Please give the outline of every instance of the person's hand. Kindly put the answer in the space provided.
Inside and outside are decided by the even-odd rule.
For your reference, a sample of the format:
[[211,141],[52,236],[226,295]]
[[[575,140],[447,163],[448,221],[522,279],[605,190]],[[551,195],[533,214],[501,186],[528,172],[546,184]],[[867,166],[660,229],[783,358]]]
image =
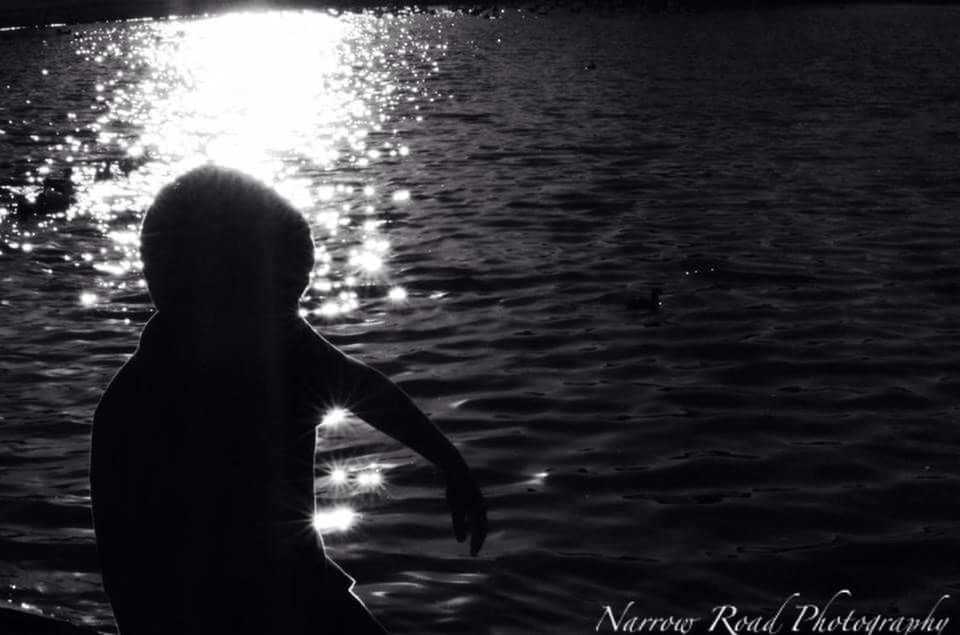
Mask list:
[[446,492],[446,499],[451,512],[454,533],[458,542],[464,542],[468,533],[470,536],[470,552],[474,557],[478,553],[485,539],[487,532],[486,504],[479,488],[470,474],[466,474],[448,478]]

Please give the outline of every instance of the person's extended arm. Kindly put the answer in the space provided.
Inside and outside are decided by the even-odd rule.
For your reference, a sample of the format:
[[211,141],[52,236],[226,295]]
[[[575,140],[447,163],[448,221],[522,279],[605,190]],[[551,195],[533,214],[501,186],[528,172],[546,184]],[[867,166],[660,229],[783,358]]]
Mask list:
[[487,530],[486,507],[482,494],[477,486],[463,457],[447,438],[413,402],[403,390],[380,372],[344,354],[341,361],[341,376],[348,394],[345,407],[372,426],[407,446],[443,470],[447,479],[446,497],[452,514],[454,532],[458,541],[464,541],[468,532],[471,536],[470,551],[475,556],[483,544]]

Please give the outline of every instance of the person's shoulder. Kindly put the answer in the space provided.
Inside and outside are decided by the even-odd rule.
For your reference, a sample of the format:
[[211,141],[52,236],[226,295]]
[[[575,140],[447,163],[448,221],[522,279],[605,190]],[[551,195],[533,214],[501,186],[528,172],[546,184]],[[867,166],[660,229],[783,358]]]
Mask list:
[[[297,329],[289,350],[287,372],[295,381],[291,386],[296,386],[302,397],[316,406],[326,408],[329,404],[338,400],[344,383],[350,374],[346,356],[333,344],[304,321]],[[310,425],[315,426],[317,421],[312,421]]]
[[161,339],[155,319],[152,318],[145,324],[140,336],[137,347],[111,379],[102,394],[95,412],[94,419],[102,418],[104,414],[121,409],[137,402],[142,391],[149,382],[146,377],[154,363],[151,360],[150,349],[163,348],[163,342],[153,342],[154,339]]
[[330,366],[341,362],[344,354],[332,343],[304,320],[299,320],[297,325],[293,329],[291,343],[296,358],[302,363],[310,364],[312,366]]
[[136,351],[121,367],[113,376],[102,394],[95,412],[95,419],[102,417],[105,413],[120,406],[125,402],[135,398],[135,394],[139,391],[142,362]]

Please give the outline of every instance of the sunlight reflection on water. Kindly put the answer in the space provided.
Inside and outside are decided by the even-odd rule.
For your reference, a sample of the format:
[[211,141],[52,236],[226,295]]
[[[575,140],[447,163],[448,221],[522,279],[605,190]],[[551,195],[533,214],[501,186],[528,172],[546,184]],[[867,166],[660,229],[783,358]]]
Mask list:
[[[336,16],[319,12],[274,11],[89,27],[64,46],[82,65],[90,103],[71,105],[64,128],[30,135],[30,143],[44,152],[43,161],[27,170],[23,185],[5,184],[7,199],[38,207],[36,214],[14,214],[18,222],[3,225],[0,246],[26,253],[46,249],[57,234],[74,227],[93,227],[96,232],[81,252],[62,255],[66,270],[89,273],[72,297],[79,308],[119,315],[128,326],[127,310],[148,309],[139,251],[139,224],[158,189],[189,169],[210,162],[246,171],[277,190],[308,217],[315,236],[315,269],[299,313],[304,318],[326,322],[349,319],[359,313],[361,296],[394,305],[407,299],[407,292],[390,277],[390,245],[384,213],[393,206],[410,204],[411,193],[390,183],[389,168],[411,152],[401,141],[395,107],[402,102],[408,110],[424,90],[422,80],[409,77],[409,55],[436,68],[429,46],[416,42],[406,29],[369,15]],[[317,479],[325,501],[312,518],[313,528],[324,533],[347,531],[361,516],[345,500],[383,490],[385,464],[352,457]],[[321,428],[336,435],[349,431],[347,411],[335,407],[324,417]],[[51,189],[68,182],[69,203],[58,210],[40,210]],[[140,311],[138,321],[150,315]]]
[[[363,515],[345,535],[335,530],[328,544],[396,632],[526,633],[548,624],[576,624],[619,590],[664,613],[689,614],[695,597],[721,597],[755,610],[782,603],[781,589],[820,588],[824,579],[847,579],[879,606],[928,607],[957,574],[943,554],[959,545],[940,501],[956,498],[955,397],[957,182],[951,171],[960,133],[953,77],[960,45],[947,8],[878,6],[690,16],[510,12],[502,21],[443,16],[343,18],[334,50],[343,62],[332,77],[371,111],[367,119],[342,110],[344,136],[326,137],[337,154],[330,167],[305,150],[323,135],[307,126],[287,149],[262,136],[266,178],[313,197],[303,204],[317,231],[318,266],[304,314],[395,377],[455,438],[482,479],[495,517],[482,560],[459,560],[430,467],[413,465],[402,450],[383,452],[398,468],[381,470],[391,496],[359,492],[349,468],[338,492],[324,465],[364,466],[381,445],[350,424],[326,431],[318,462],[318,512],[343,506]],[[88,475],[89,418],[100,390],[131,349],[148,311],[133,248],[120,237],[136,230],[143,203],[183,162],[205,160],[206,147],[183,148],[158,133],[183,67],[162,76],[143,48],[187,46],[205,20],[77,26],[71,36],[40,32],[0,37],[0,157],[0,264],[4,268],[2,426],[4,564],[0,590],[12,598],[111,630],[110,608],[101,597],[86,499]],[[345,285],[364,277],[349,259],[368,236],[390,240],[377,277],[365,289]],[[22,212],[66,177],[77,187],[55,214]],[[632,299],[662,283],[667,300],[654,317]],[[213,115],[195,140],[238,119]],[[340,293],[353,290],[358,307],[342,313]],[[446,607],[468,593],[479,602],[458,607],[459,620]],[[366,49],[364,67],[352,68],[353,45]],[[385,297],[394,286],[409,290],[409,303]],[[490,576],[458,586],[462,569]],[[307,529],[314,509],[297,510]]]
[[355,522],[358,516],[356,512],[349,507],[345,506],[338,506],[331,509],[318,511],[313,515],[313,526],[316,531],[320,533],[328,533],[332,531],[347,531]]
[[[86,31],[74,41],[75,54],[95,68],[91,123],[55,140],[43,165],[28,174],[28,183],[15,192],[31,204],[43,195],[53,173],[69,181],[74,194],[69,208],[55,216],[68,222],[81,218],[92,218],[108,241],[99,253],[83,255],[101,275],[95,288],[85,289],[77,304],[94,307],[119,292],[143,292],[138,233],[140,217],[160,187],[192,167],[210,162],[247,171],[279,191],[310,219],[317,243],[315,276],[303,301],[301,315],[328,321],[342,319],[360,307],[358,289],[367,288],[366,296],[391,299],[388,263],[390,248],[380,208],[411,199],[407,190],[392,191],[372,165],[399,161],[410,152],[390,125],[391,108],[416,96],[421,88],[404,84],[397,70],[406,63],[396,53],[419,48],[406,33],[368,15],[334,16],[323,12],[277,12],[239,13],[201,19],[152,21],[123,27],[105,26]],[[28,234],[7,233],[7,246],[25,251],[33,247]]]

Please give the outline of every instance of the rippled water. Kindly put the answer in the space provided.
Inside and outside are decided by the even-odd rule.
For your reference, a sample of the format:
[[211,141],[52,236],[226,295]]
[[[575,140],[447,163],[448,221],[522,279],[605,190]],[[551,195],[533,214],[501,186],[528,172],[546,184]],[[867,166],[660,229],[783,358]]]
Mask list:
[[[79,26],[70,33],[0,33],[0,335],[0,584],[1,596],[110,631],[112,622],[97,573],[86,476],[90,417],[102,388],[134,348],[140,327],[151,313],[137,262],[137,226],[154,192],[177,173],[207,160],[239,166],[276,185],[314,222],[319,264],[302,313],[333,341],[390,374],[451,434],[478,472],[489,498],[492,530],[481,558],[472,559],[452,539],[436,473],[405,451],[349,418],[320,439],[318,476],[327,544],[378,616],[396,632],[571,633],[592,631],[603,605],[636,601],[646,614],[705,615],[718,602],[770,611],[794,591],[819,602],[848,586],[864,608],[925,612],[941,593],[960,593],[958,377],[960,146],[960,11],[946,8],[877,7],[658,17],[627,13],[534,15],[510,11],[493,21],[455,14],[389,16],[282,13]],[[641,301],[653,287],[663,288],[663,309],[650,313]]]

